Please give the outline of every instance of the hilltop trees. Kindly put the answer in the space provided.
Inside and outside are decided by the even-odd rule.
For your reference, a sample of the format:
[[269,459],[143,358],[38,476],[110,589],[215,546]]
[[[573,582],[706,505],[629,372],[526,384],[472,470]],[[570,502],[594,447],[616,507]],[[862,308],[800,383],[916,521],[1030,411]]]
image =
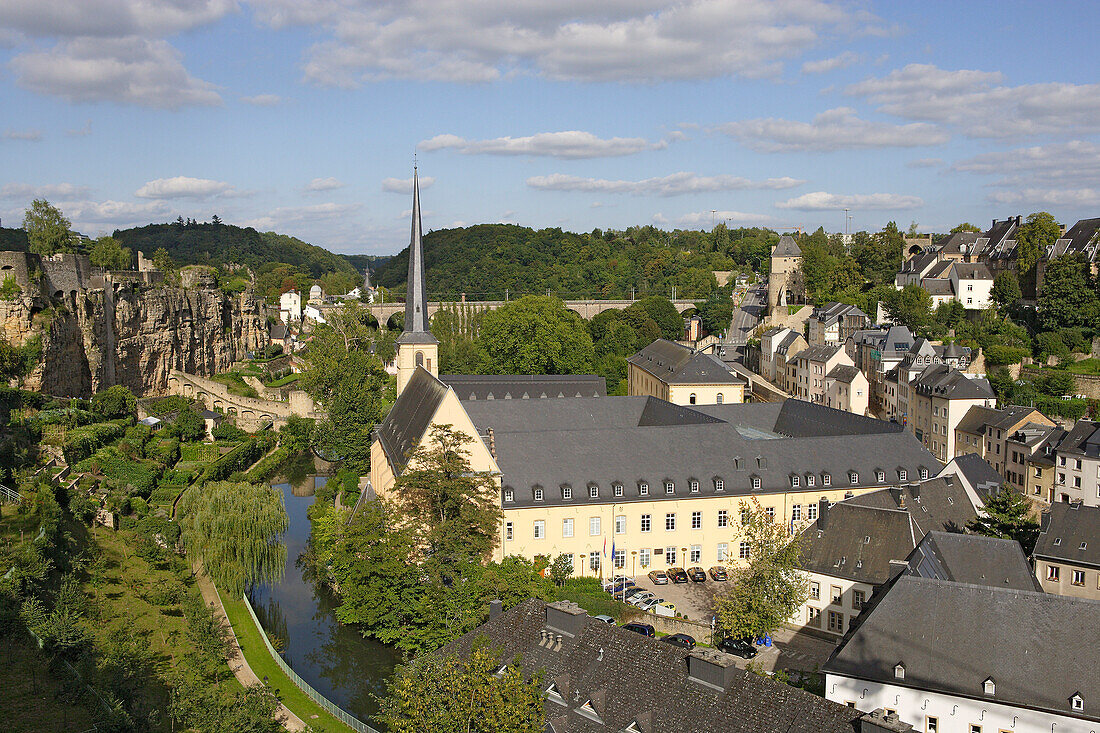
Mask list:
[[27,234],[30,250],[35,253],[46,256],[62,252],[73,252],[73,247],[70,221],[64,217],[61,211],[44,199],[35,199],[24,214],[23,227]]

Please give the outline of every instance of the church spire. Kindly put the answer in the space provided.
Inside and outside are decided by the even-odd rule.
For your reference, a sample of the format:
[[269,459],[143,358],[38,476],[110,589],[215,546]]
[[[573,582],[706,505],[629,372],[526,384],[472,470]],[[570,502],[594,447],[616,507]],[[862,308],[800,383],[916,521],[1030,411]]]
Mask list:
[[422,228],[417,167],[414,166],[412,217],[404,327],[405,334],[429,334],[424,262],[423,257]]

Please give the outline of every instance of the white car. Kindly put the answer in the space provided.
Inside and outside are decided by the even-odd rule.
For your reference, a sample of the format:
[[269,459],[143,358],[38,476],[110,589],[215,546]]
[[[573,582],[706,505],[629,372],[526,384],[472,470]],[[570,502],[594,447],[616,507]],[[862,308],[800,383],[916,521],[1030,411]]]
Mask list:
[[644,602],[652,600],[655,601],[656,597],[649,593],[645,592],[637,594],[627,599],[626,603],[640,607]]
[[650,597],[641,603],[637,604],[640,609],[644,611],[650,611],[656,608],[661,608],[656,598]]

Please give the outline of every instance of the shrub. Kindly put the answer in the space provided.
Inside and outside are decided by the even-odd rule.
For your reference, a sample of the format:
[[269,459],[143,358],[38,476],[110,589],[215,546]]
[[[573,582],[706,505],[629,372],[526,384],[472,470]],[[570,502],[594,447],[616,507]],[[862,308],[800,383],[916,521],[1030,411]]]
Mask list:
[[114,421],[105,423],[99,423],[83,426],[69,431],[66,437],[63,449],[67,462],[71,465],[79,463],[103,446],[123,436],[127,425],[127,421]]
[[92,399],[92,406],[93,410],[100,413],[109,418],[127,417],[133,414],[136,408],[136,398],[129,389],[121,385],[116,385],[95,394]]
[[999,344],[992,344],[985,349],[985,357],[987,366],[1001,366],[1019,363],[1030,354],[1026,348],[1019,347],[1007,346]]

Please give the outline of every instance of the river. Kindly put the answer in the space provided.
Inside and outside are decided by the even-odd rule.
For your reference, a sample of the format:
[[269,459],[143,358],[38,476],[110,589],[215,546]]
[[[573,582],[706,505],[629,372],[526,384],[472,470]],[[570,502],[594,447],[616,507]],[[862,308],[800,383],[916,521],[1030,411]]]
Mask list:
[[314,501],[314,489],[329,479],[325,476],[291,476],[289,482],[271,484],[283,493],[290,525],[284,540],[287,546],[287,566],[283,580],[274,587],[258,587],[250,596],[264,629],[285,642],[284,659],[299,675],[324,696],[364,722],[370,723],[379,708],[373,695],[382,695],[399,659],[398,653],[392,648],[361,635],[352,627],[341,625],[333,614],[338,601],[329,589],[313,579],[310,570],[299,558],[307,547],[311,529],[307,511]]

